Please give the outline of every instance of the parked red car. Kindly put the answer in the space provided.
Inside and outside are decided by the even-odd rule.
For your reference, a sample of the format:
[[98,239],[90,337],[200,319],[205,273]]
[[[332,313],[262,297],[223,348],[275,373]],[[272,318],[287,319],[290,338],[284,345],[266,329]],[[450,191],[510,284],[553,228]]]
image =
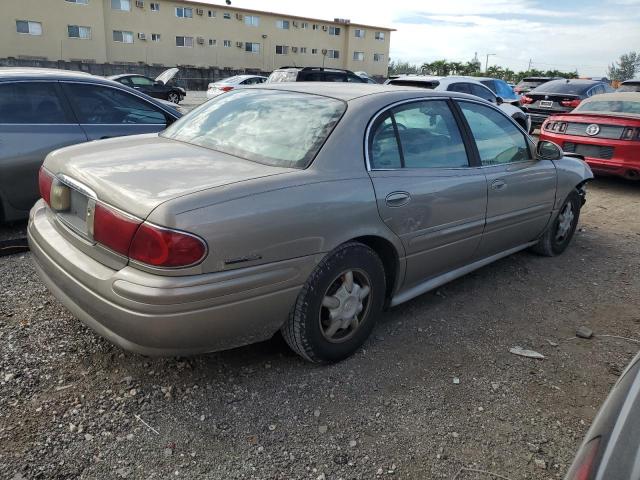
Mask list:
[[640,92],[623,92],[597,95],[584,100],[572,113],[550,116],[542,125],[540,139],[551,141],[557,144],[566,152],[573,152],[583,156],[595,174],[620,176],[630,179],[640,180]]

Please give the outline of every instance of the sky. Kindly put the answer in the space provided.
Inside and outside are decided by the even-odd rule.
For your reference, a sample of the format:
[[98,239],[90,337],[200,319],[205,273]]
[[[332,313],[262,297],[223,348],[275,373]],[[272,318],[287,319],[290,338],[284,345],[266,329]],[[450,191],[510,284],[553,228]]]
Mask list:
[[[353,22],[395,28],[391,35],[390,59],[420,64],[441,59],[466,62],[472,59],[476,52],[484,67],[487,53],[496,54],[489,57],[489,65],[499,65],[517,71],[526,70],[531,59],[532,68],[571,71],[577,70],[581,76],[607,76],[607,67],[623,53],[634,50],[640,51],[640,0],[400,0],[384,1],[314,0],[232,0],[232,6],[325,19],[348,18]],[[221,0],[209,3],[223,4]]]

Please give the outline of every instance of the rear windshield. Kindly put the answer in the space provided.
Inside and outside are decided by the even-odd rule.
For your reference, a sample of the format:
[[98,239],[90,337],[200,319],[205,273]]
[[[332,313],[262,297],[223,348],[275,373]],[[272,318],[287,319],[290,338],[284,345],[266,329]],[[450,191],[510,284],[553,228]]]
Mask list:
[[518,83],[517,86],[520,87],[534,88],[542,84],[547,82],[549,80],[537,79],[527,79],[525,78]]
[[640,114],[640,101],[601,100],[594,100],[592,101],[584,102],[573,111],[588,112],[619,113],[625,113]]
[[298,71],[273,71],[267,80],[267,83],[280,82],[296,82]]
[[587,83],[589,84],[577,83],[568,83],[564,80],[559,80],[557,81],[551,81],[546,83],[539,88],[539,92],[549,93],[553,93],[574,95],[578,95],[582,94],[597,84]]
[[312,160],[346,109],[346,103],[335,99],[309,94],[259,89],[230,91],[209,101],[182,118],[160,134],[164,137],[196,145],[272,166],[295,168],[305,168]]
[[430,81],[408,80],[403,80],[397,79],[399,80],[392,80],[388,83],[389,85],[417,87],[429,89],[434,89],[439,85],[439,81]]
[[640,92],[640,82],[635,82],[637,83],[626,83],[621,85],[616,91],[619,92]]

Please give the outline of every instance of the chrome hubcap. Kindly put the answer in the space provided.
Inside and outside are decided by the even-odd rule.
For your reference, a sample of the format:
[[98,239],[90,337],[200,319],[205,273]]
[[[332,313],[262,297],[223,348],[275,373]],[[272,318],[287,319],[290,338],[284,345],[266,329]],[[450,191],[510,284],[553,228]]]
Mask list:
[[364,272],[358,270],[354,271],[349,270],[339,275],[329,287],[323,298],[320,314],[320,328],[323,335],[328,341],[335,343],[342,342],[352,337],[368,314],[370,295],[370,281]]
[[168,99],[173,103],[177,103],[178,101],[178,95],[174,93],[170,93]]
[[564,240],[570,231],[573,221],[575,217],[573,211],[571,202],[568,202],[563,209],[560,214],[558,220],[558,226],[556,234],[556,241],[561,242]]

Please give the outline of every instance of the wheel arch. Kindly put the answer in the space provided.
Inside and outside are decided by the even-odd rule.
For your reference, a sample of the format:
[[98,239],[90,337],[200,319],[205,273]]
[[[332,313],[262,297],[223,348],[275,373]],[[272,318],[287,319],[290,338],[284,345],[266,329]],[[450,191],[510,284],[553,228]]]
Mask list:
[[369,247],[378,255],[382,262],[385,272],[386,288],[385,297],[385,308],[388,306],[395,291],[400,282],[400,276],[403,272],[401,268],[400,257],[396,248],[393,243],[383,237],[375,235],[366,235],[354,238],[351,241],[359,242]]

